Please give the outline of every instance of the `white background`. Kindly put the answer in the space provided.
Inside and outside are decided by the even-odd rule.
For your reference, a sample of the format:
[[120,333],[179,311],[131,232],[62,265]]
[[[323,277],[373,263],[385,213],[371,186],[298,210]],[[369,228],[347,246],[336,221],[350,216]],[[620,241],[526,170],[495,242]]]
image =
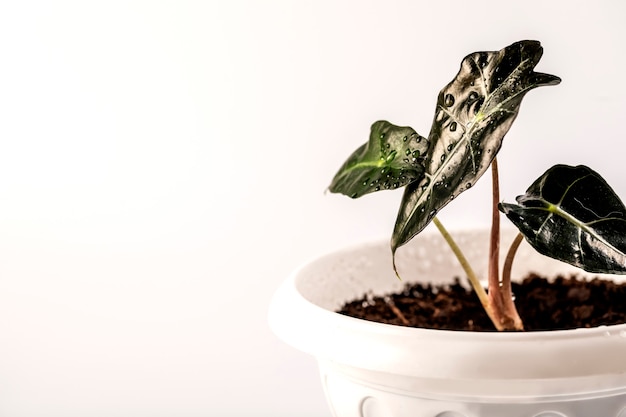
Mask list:
[[[381,118],[428,133],[438,91],[456,74],[462,56],[477,50],[497,50],[519,39],[540,39],[546,51],[537,70],[562,76],[561,86],[535,90],[528,95],[499,155],[503,199],[511,200],[553,163],[587,164],[599,171],[625,197],[624,153],[626,8],[620,1],[480,1],[317,1],[5,2],[0,5],[0,417],[169,416],[329,417],[313,359],[279,342],[269,331],[265,317],[273,291],[292,269],[317,254],[366,239],[389,238],[401,192],[378,193],[356,201],[323,193],[334,173],[351,151],[367,140],[370,123]],[[450,227],[487,223],[488,179],[455,201],[439,217]]]

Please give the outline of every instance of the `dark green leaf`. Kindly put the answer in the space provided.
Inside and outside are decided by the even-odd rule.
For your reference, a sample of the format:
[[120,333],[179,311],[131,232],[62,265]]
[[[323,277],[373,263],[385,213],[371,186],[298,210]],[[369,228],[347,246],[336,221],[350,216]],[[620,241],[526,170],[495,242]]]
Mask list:
[[371,192],[387,189],[396,189],[404,186],[422,177],[424,171],[423,160],[429,145],[427,140],[415,132],[412,128],[395,126],[386,121],[378,121],[372,125],[369,141],[354,152],[339,170],[333,179],[329,188],[331,192],[344,194],[356,198]]
[[524,195],[517,197],[517,204],[500,203],[499,209],[515,224],[526,239],[537,251],[545,255],[568,263],[593,273],[626,273],[626,209],[620,199],[601,176],[586,166],[575,166],[557,165],[551,168],[532,184]]
[[435,214],[455,197],[472,186],[485,172],[500,149],[503,139],[517,115],[522,99],[527,92],[539,86],[559,84],[560,80],[557,76],[533,72],[542,55],[542,48],[537,41],[521,41],[495,52],[478,52],[468,55],[462,62],[460,70],[453,81],[443,88],[439,94],[433,123],[429,136],[430,146],[429,155],[425,162],[426,171],[424,178],[409,185],[405,191],[392,238],[392,251],[407,242],[427,225]]

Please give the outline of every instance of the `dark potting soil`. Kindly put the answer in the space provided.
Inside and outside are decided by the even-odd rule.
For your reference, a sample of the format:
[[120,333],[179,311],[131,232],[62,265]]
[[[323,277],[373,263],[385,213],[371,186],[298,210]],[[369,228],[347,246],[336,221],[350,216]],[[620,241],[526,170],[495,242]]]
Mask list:
[[[529,275],[521,284],[513,283],[513,290],[516,305],[526,331],[556,330],[591,327],[626,323],[626,283],[620,284],[607,280],[595,279],[587,281],[579,280],[574,277],[557,277],[552,283],[536,275]],[[347,303],[337,312],[353,317],[390,324],[424,328],[475,331],[495,331],[494,327],[487,316],[474,292],[463,285],[457,279],[454,284],[442,287],[419,284],[407,284],[402,292],[381,296],[366,294],[362,298]]]

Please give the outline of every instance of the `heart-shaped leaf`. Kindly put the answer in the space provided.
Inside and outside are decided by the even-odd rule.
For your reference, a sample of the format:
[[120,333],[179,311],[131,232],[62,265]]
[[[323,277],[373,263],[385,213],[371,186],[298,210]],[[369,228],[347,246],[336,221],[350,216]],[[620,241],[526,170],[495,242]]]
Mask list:
[[500,149],[503,139],[517,115],[523,97],[530,90],[540,86],[558,84],[561,80],[556,76],[534,72],[534,68],[542,56],[542,47],[538,41],[520,41],[496,52],[478,52],[468,55],[462,62],[460,70],[456,76],[439,94],[433,123],[429,136],[430,145],[429,156],[425,161],[426,175],[419,181],[413,182],[406,188],[396,222],[391,244],[393,252],[426,227],[436,213],[458,195],[472,186],[485,172]]
[[388,189],[396,189],[404,186],[422,177],[424,172],[423,161],[429,146],[428,140],[415,132],[412,128],[396,126],[386,121],[377,121],[372,125],[369,141],[360,147],[352,154],[335,175],[329,188],[331,192],[344,194],[353,198],[357,198],[368,193]]
[[626,208],[619,198],[602,177],[586,166],[576,166],[556,165],[548,170],[529,187],[525,194],[517,197],[517,204],[500,203],[499,208],[515,224],[526,239],[537,251],[545,255],[568,263],[594,273],[612,273],[626,274]]

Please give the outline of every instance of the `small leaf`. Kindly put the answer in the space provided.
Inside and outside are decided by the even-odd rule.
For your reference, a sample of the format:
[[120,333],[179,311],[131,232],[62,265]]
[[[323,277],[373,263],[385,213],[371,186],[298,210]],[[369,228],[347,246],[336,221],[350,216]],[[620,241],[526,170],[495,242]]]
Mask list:
[[379,190],[400,188],[422,177],[424,172],[423,161],[429,146],[428,140],[417,134],[412,128],[395,126],[386,121],[377,121],[372,125],[369,141],[357,149],[348,159],[339,170],[333,179],[329,189],[332,193],[341,193],[354,198]]
[[537,251],[545,255],[568,263],[594,273],[615,273],[626,274],[626,208],[617,195],[600,175],[586,166],[578,166],[556,165],[548,170],[529,187],[525,194],[517,197],[517,204],[500,203],[499,209],[515,224],[526,239]]
[[394,252],[400,246],[406,243],[429,223],[437,212],[462,192],[470,188],[485,172],[500,149],[503,139],[517,115],[523,97],[530,90],[540,86],[558,84],[561,80],[556,76],[534,72],[534,68],[542,56],[543,49],[538,41],[521,41],[495,52],[478,52],[468,55],[462,62],[460,70],[456,76],[439,94],[433,123],[429,136],[431,148],[425,163],[425,176],[418,182],[413,182],[406,188],[396,222],[391,245]]

